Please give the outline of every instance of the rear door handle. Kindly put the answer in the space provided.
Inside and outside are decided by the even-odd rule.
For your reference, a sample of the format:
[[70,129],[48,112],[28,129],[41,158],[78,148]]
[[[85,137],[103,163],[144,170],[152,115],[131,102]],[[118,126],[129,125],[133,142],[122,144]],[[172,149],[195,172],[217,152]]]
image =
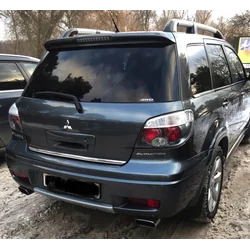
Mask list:
[[229,101],[226,99],[224,99],[222,105],[224,108],[228,109],[228,107]]

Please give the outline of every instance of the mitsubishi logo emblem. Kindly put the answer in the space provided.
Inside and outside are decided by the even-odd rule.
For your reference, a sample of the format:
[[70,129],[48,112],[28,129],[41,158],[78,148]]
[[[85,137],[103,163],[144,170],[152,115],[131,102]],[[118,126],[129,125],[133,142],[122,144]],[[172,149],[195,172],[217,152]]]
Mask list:
[[72,130],[72,126],[71,128],[70,123],[68,119],[66,122],[66,126],[65,124],[63,128],[65,130]]

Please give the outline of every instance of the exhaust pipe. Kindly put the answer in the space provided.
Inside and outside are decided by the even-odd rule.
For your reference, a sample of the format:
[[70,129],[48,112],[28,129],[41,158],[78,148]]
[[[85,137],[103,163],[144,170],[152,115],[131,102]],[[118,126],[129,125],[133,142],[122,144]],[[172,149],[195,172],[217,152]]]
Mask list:
[[137,218],[135,222],[136,222],[136,224],[143,227],[152,228],[156,228],[160,222],[160,219],[156,219],[152,218],[153,219],[147,219]]
[[18,188],[21,193],[28,195],[32,194],[34,191],[21,186],[18,187]]

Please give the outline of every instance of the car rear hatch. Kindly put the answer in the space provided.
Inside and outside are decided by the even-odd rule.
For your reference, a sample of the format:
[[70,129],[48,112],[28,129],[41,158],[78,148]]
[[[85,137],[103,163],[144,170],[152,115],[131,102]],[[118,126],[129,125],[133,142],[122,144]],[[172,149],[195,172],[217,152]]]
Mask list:
[[77,41],[78,37],[51,41],[46,46],[49,52],[38,66],[23,94],[17,103],[23,130],[29,149],[41,153],[81,160],[121,165],[128,161],[131,155],[138,136],[146,121],[151,117],[182,109],[179,100],[179,92],[176,86],[177,77],[174,42],[165,37],[144,35],[135,42],[135,35],[130,42],[128,35],[118,36],[117,42],[114,35],[110,35],[112,43],[102,42],[93,42],[95,38],[105,37],[101,35],[82,37],[82,42]]

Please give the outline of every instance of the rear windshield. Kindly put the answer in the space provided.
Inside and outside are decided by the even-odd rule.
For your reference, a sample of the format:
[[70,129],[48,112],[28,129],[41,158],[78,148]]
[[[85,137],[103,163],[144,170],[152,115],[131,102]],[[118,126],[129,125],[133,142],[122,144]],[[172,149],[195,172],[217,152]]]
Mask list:
[[133,47],[121,47],[111,48],[109,47],[80,49],[80,50],[55,51],[49,52],[45,59],[36,69],[23,95],[27,97],[35,97],[35,92],[51,91],[59,93],[70,94],[76,96],[80,102],[107,102],[105,103],[116,102],[120,103],[127,102],[161,102],[168,101],[169,97],[174,95],[168,91],[174,91],[167,85],[173,85],[176,75],[176,65],[175,61],[174,44],[169,46]]

